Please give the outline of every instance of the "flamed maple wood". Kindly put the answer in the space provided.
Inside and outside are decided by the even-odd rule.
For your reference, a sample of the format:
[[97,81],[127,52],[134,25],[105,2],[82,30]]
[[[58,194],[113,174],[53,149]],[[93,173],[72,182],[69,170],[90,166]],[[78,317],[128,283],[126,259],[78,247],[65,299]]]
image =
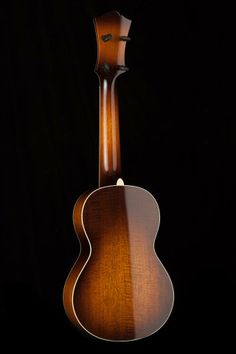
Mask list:
[[126,70],[124,55],[126,41],[129,40],[128,34],[131,21],[113,11],[95,19],[95,25],[98,49],[98,56],[95,70],[99,78],[100,113],[99,146],[99,188],[91,192],[84,193],[76,202],[73,213],[73,221],[75,230],[81,244],[81,252],[66,280],[63,293],[63,301],[65,310],[70,320],[75,326],[100,339],[115,341],[128,341],[143,338],[157,331],[167,320],[172,310],[174,298],[173,287],[169,276],[155,253],[154,244],[160,221],[160,216],[158,204],[152,195],[144,189],[138,187],[125,185],[114,185],[121,176],[120,147],[118,109],[118,103],[116,91],[116,78]]
[[140,187],[127,186],[111,186],[99,188],[90,194],[79,199],[75,206],[73,216],[75,229],[81,241],[82,253],[68,277],[64,290],[64,306],[69,317],[75,325],[83,328],[89,333],[103,339],[118,341],[140,339],[157,331],[165,322],[169,316],[173,305],[173,288],[169,277],[154,251],[154,243],[160,220],[158,205],[150,193]]

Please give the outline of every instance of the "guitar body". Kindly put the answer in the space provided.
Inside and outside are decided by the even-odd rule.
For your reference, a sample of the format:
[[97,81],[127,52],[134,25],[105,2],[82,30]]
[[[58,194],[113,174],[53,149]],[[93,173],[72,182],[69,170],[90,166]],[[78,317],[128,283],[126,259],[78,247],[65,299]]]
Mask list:
[[155,253],[154,244],[160,221],[159,207],[153,196],[144,189],[132,186],[115,186],[101,187],[91,193],[84,194],[76,203],[74,208],[73,219],[75,230],[80,240],[81,246],[81,252],[65,283],[64,292],[64,306],[69,319],[78,327],[83,328],[86,332],[102,339],[116,341],[126,341],[139,339],[147,336],[157,331],[167,320],[173,307],[174,295],[172,283],[166,271]]

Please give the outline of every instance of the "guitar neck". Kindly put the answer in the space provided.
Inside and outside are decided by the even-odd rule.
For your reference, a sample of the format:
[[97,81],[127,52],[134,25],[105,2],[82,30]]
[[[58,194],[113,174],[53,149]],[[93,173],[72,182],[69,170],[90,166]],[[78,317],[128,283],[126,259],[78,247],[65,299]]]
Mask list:
[[121,177],[120,141],[119,124],[118,101],[116,87],[116,78],[101,78],[100,81],[99,91],[100,103],[99,132],[99,186],[103,186],[111,184],[115,184],[118,178]]
[[121,74],[127,70],[125,63],[124,57],[126,42],[130,40],[128,36],[129,29],[131,24],[131,20],[129,20],[115,11],[112,11],[94,19],[96,34],[98,54],[95,70],[99,78],[100,115],[99,132],[99,187],[103,186],[116,184],[117,181],[121,176],[120,145],[119,123],[118,104],[116,89],[116,78]]

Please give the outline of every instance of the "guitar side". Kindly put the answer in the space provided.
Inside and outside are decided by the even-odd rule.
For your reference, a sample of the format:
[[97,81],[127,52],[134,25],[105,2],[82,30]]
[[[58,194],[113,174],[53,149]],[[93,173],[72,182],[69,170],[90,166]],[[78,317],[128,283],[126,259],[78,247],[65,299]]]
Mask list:
[[73,301],[74,293],[74,289],[79,276],[83,269],[87,261],[88,261],[91,250],[88,239],[85,233],[83,228],[81,215],[83,206],[85,201],[90,193],[86,192],[81,195],[77,200],[74,206],[73,211],[73,223],[75,232],[80,243],[80,253],[78,257],[66,279],[63,290],[63,303],[65,311],[69,319],[74,326],[83,329],[79,322],[75,311]]

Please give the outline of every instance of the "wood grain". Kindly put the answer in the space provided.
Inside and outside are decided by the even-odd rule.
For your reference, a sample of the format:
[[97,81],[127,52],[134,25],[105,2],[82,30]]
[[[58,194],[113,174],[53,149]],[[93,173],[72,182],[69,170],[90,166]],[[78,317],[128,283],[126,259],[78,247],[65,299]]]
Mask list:
[[153,196],[142,188],[131,186],[118,186],[114,185],[121,174],[120,147],[118,104],[115,82],[117,77],[126,70],[124,57],[126,41],[131,22],[115,10],[94,19],[98,50],[97,62],[95,70],[99,78],[100,113],[99,136],[99,184],[100,188],[90,193],[86,193],[79,198],[74,207],[73,220],[75,231],[80,240],[81,252],[66,280],[63,295],[63,300],[66,313],[73,324],[77,327],[98,338],[114,341],[127,341],[139,339],[150,335],[159,329],[169,317],[173,306],[174,296],[173,287],[170,279],[162,264],[157,257],[153,247],[160,220],[159,207]]
[[[112,11],[94,19],[97,43],[97,61],[95,70],[99,78],[99,186],[103,186],[116,183],[117,179],[121,176],[120,139],[119,124],[119,113],[118,100],[116,86],[116,78],[125,71],[119,69],[125,66],[125,52],[126,42],[120,39],[121,36],[128,36],[131,21],[126,18],[115,11]],[[112,39],[104,42],[102,38],[106,34],[110,34]],[[106,70],[103,69],[105,64]]]
[[85,261],[85,257],[79,259],[68,277],[66,288],[74,291],[67,290],[65,299],[68,317],[73,317],[73,322],[95,336],[109,340],[132,340],[142,338],[151,334],[159,329],[166,321],[172,309],[174,296],[172,284],[168,275],[155,253],[153,245],[159,224],[159,208],[154,198],[142,188],[129,186],[111,186],[97,189],[84,202],[82,208],[75,209],[74,219],[81,220],[81,224],[75,223],[75,230],[83,240],[88,234],[92,252],[83,270],[81,265]]

